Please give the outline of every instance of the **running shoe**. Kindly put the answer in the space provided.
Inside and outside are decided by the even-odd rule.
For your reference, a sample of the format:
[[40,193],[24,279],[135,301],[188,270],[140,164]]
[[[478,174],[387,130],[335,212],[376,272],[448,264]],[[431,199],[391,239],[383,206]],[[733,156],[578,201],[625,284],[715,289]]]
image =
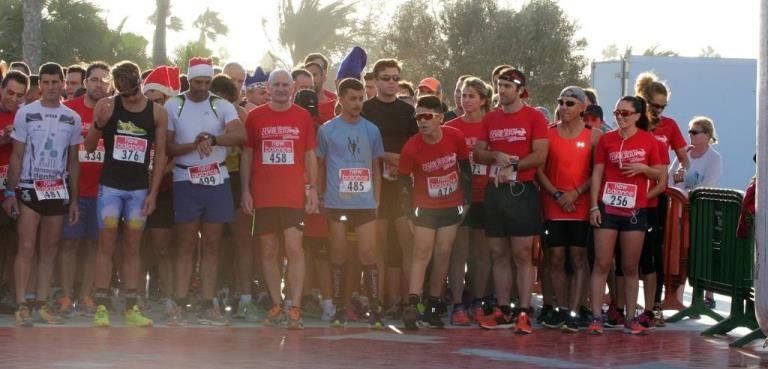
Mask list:
[[403,321],[405,326],[405,330],[414,331],[418,330],[418,324],[417,326],[418,316],[418,311],[417,307],[413,306],[408,306],[404,308],[403,317]]
[[600,316],[594,315],[592,319],[592,321],[588,328],[588,332],[591,334],[603,334],[604,319]]
[[78,309],[81,315],[89,317],[93,317],[97,309],[97,305],[90,296],[83,297],[78,303]]
[[521,311],[518,315],[516,319],[515,326],[515,333],[522,334],[532,334],[532,326],[529,319],[528,315],[525,311]]
[[450,321],[453,326],[469,326],[470,324],[469,314],[463,304],[462,304],[454,308]]
[[349,322],[353,322],[358,321],[360,316],[358,313],[359,309],[355,306],[356,304],[354,301],[346,305],[344,309],[345,321]]
[[182,326],[187,324],[183,316],[181,307],[180,307],[174,303],[172,306],[168,306],[168,310],[169,318],[167,325],[170,326]]
[[482,303],[478,304],[475,304],[473,308],[473,315],[472,317],[474,321],[479,323],[479,322],[483,320],[486,315],[486,313],[485,309],[482,304]]
[[480,323],[480,327],[484,329],[494,330],[497,329],[509,329],[515,326],[515,322],[513,314],[504,314],[499,308],[495,308],[493,313],[491,315],[492,318],[488,318],[484,320]]
[[646,328],[639,322],[639,317],[636,317],[631,320],[627,321],[623,328],[623,332],[634,335],[642,334],[646,333]]
[[342,327],[346,325],[347,323],[345,309],[336,309],[336,311],[332,321],[331,324],[334,327]]
[[656,307],[655,307],[653,312],[654,316],[654,325],[657,327],[665,327],[666,325],[665,319],[663,315],[663,310],[658,306]]
[[442,319],[437,311],[426,311],[424,315],[424,319],[422,321],[423,325],[428,328],[441,329],[445,327],[445,325]]
[[23,304],[18,307],[18,309],[15,313],[15,325],[18,327],[33,327],[34,325],[33,320],[30,314],[29,309]]
[[109,327],[110,325],[109,313],[104,305],[98,305],[98,306],[94,315],[93,325],[96,327]]
[[551,314],[549,314],[549,318],[542,322],[541,323],[544,327],[552,329],[560,329],[566,320],[566,316],[570,314],[569,310],[559,309]]
[[57,302],[59,306],[58,313],[61,316],[68,316],[72,313],[74,305],[74,303],[72,299],[68,297],[64,296],[57,301]]
[[287,314],[287,320],[288,324],[287,328],[293,330],[300,330],[304,329],[304,325],[301,316],[301,307],[291,307]]
[[53,313],[47,305],[44,305],[37,309],[33,312],[35,320],[38,322],[46,324],[61,324],[61,318]]
[[333,303],[332,300],[323,300],[321,304],[322,311],[321,320],[324,321],[332,321],[335,316],[336,312],[336,308],[335,308]]
[[544,305],[540,311],[539,315],[537,317],[537,323],[542,324],[550,319],[555,314],[555,310],[552,305]]
[[625,317],[614,305],[610,305],[607,314],[607,318],[605,321],[605,326],[611,328],[619,328],[625,325]]
[[267,326],[275,326],[281,324],[285,319],[285,314],[281,305],[273,305],[273,307],[268,310],[265,317],[262,321],[262,325]]
[[560,327],[561,331],[569,333],[574,333],[578,332],[579,328],[579,319],[574,311],[572,311],[566,315],[565,319],[564,324]]
[[197,323],[201,325],[218,326],[227,326],[231,324],[222,314],[219,309],[215,306],[211,306],[199,314],[198,315]]
[[401,299],[398,299],[394,302],[384,311],[384,315],[386,319],[393,320],[402,320],[403,307],[401,303]]
[[[478,325],[482,327],[482,324],[487,321],[494,321],[503,315],[501,311],[497,308],[493,308],[491,312],[487,314],[483,310],[483,314],[478,318],[476,318]],[[490,325],[493,322],[489,322]]]
[[238,319],[242,319],[247,321],[252,322],[258,321],[259,314],[258,313],[258,307],[251,301],[246,302],[240,301],[238,305],[238,311],[234,318]]
[[138,305],[134,305],[131,309],[127,310],[124,315],[124,323],[126,326],[137,327],[150,327],[153,325],[153,321],[143,315],[141,310]]
[[642,314],[640,314],[637,318],[638,322],[646,329],[653,329],[655,328],[654,319],[654,315],[652,311],[645,310]]
[[583,305],[579,307],[579,310],[578,319],[577,319],[579,327],[582,328],[588,328],[591,323],[591,319],[593,315],[592,311]]
[[369,328],[372,329],[383,329],[384,327],[383,320],[382,322],[381,316],[382,310],[381,306],[375,306],[371,311],[369,315]]

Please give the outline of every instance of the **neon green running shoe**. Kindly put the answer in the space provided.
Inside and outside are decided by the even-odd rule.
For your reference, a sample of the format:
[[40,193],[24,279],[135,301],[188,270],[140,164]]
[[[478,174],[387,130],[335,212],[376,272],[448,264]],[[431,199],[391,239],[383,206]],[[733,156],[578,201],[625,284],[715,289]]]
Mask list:
[[94,316],[93,325],[96,327],[110,327],[109,313],[104,305],[98,305],[96,312]]
[[124,323],[126,326],[141,327],[150,327],[153,325],[153,321],[143,315],[138,305],[134,305],[131,309],[127,310],[124,315]]

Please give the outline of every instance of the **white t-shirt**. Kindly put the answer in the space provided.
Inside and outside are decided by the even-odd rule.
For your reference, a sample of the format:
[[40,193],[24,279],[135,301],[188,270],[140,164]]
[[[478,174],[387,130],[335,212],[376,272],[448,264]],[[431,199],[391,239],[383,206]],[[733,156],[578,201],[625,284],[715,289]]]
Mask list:
[[[200,132],[206,132],[217,136],[224,133],[226,123],[240,118],[233,105],[224,99],[214,95],[200,102],[194,102],[182,94],[167,101],[165,106],[168,116],[168,130],[175,133],[174,144],[192,143]],[[224,162],[227,154],[227,148],[222,146],[213,146],[213,150],[210,155],[201,159],[199,153],[195,151],[176,157],[175,163],[186,168],[182,168],[177,166],[173,168],[173,181],[189,181],[190,179],[187,167],[193,167],[208,164]],[[220,170],[222,179],[228,178],[227,168],[222,164]]]
[[34,180],[51,179],[66,179],[67,171],[68,150],[70,146],[76,146],[83,142],[83,138],[81,134],[82,126],[81,118],[76,112],[62,104],[55,108],[43,107],[39,100],[22,107],[17,111],[11,136],[15,140],[25,143],[25,148],[19,182],[19,187],[32,188]]
[[676,158],[670,167],[668,179],[668,185],[676,187],[688,193],[689,191],[699,187],[717,187],[722,173],[722,166],[721,155],[715,149],[710,146],[704,154],[698,158],[692,158],[689,151],[687,151],[690,165],[686,172],[683,182],[678,183],[674,183],[673,175],[680,169],[680,164]]

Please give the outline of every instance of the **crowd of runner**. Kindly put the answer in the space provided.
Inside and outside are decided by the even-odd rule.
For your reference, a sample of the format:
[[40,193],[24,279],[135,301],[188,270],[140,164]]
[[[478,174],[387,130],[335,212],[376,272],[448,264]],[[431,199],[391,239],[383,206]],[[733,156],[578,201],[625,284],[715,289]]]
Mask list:
[[[126,326],[152,326],[146,310],[160,307],[169,325],[197,324],[223,326],[235,319],[303,329],[303,316],[314,316],[338,328],[361,319],[377,330],[391,323],[409,330],[450,324],[531,333],[536,318],[543,327],[600,334],[608,326],[636,335],[664,324],[661,305],[666,188],[673,185],[684,191],[701,186],[716,186],[721,170],[713,121],[701,116],[690,121],[690,146],[674,120],[662,115],[671,93],[651,72],[638,76],[635,93],[612,102],[608,120],[592,90],[570,85],[551,98],[555,110],[530,106],[527,75],[510,65],[498,65],[485,76],[462,75],[452,90],[428,75],[415,85],[403,80],[404,67],[397,59],[379,59],[365,74],[366,52],[356,46],[341,63],[334,83],[328,82],[329,59],[312,53],[294,70],[248,71],[233,61],[219,69],[207,58],[192,58],[182,76],[179,67],[159,66],[144,72],[130,60],[111,65],[101,62],[66,67],[45,62],[34,75],[22,61],[4,67],[0,95],[0,185],[3,212],[0,216],[0,277],[5,295],[2,305],[15,311],[15,325],[58,324],[77,315],[91,316],[96,327],[111,326],[110,315],[120,314]],[[535,319],[532,300],[537,273],[544,301]],[[643,307],[638,307],[639,280],[645,288]]]

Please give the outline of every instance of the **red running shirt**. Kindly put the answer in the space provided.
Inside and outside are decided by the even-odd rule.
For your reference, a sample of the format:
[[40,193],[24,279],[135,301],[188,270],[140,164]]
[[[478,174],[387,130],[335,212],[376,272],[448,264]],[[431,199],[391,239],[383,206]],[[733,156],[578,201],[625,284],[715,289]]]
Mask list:
[[[487,114],[484,119],[485,130],[479,140],[487,142],[489,150],[502,152],[523,159],[532,152],[532,145],[534,140],[547,138],[547,129],[548,123],[545,117],[535,109],[526,105],[514,113],[505,113],[500,108]],[[535,178],[536,167],[517,172],[517,181],[531,181]]]
[[443,137],[439,142],[432,144],[425,143],[421,134],[414,135],[406,143],[402,150],[399,162],[399,174],[404,175],[414,174],[414,194],[413,199],[415,207],[432,208],[447,208],[463,205],[463,194],[461,186],[460,171],[458,164],[459,160],[468,160],[469,156],[463,132],[451,127],[441,126]]
[[316,139],[313,121],[309,113],[294,103],[288,110],[280,112],[272,110],[268,103],[250,110],[246,122],[247,146],[253,149],[251,181],[251,190],[254,208],[279,207],[303,209],[305,196],[305,167],[304,156],[306,152],[315,149]]
[[[91,154],[86,154],[84,144],[80,144],[78,153],[80,165],[79,176],[79,196],[84,197],[97,197],[102,170],[104,157],[104,148],[103,139],[99,139],[97,147],[97,151]],[[63,104],[76,112],[82,118],[82,134],[85,139],[89,130],[93,123],[93,109],[86,106],[84,101],[85,95],[69,100],[63,102]]]
[[[589,180],[591,174],[592,148],[591,139],[593,130],[585,128],[576,138],[564,138],[560,135],[556,126],[548,129],[549,146],[547,160],[543,171],[554,187],[564,192],[572,190]],[[543,214],[545,220],[570,220],[587,221],[589,216],[589,195],[587,190],[577,198],[575,205],[575,212],[565,212],[550,193],[541,190],[541,201]]]
[[474,123],[468,123],[461,116],[446,123],[444,125],[456,128],[464,133],[465,141],[469,154],[469,158],[472,168],[472,202],[484,202],[485,187],[488,180],[488,165],[480,164],[475,163],[473,159],[473,148],[479,137],[482,137],[484,129],[482,122]]
[[676,122],[671,118],[662,116],[659,122],[651,133],[655,136],[658,141],[662,143],[662,158],[665,162],[665,166],[670,163],[669,154],[669,150],[676,150],[681,148],[685,148],[687,144]]
[[626,139],[621,138],[618,130],[611,131],[601,137],[596,148],[595,159],[595,164],[604,164],[605,168],[599,196],[599,200],[604,203],[606,212],[610,214],[625,216],[631,216],[634,210],[647,207],[647,194],[650,183],[649,179],[642,175],[636,175],[632,177],[627,177],[622,173],[621,166],[632,163],[641,163],[651,166],[660,165],[664,162],[660,157],[657,142],[653,135],[648,132],[638,129],[636,133]]
[[[6,184],[10,159],[12,153],[13,143],[12,139],[7,145],[0,147],[0,186],[3,190],[6,189]],[[12,126],[15,116],[15,112],[10,112],[0,111],[0,135],[7,126]],[[0,200],[5,199],[4,194],[0,190]]]

